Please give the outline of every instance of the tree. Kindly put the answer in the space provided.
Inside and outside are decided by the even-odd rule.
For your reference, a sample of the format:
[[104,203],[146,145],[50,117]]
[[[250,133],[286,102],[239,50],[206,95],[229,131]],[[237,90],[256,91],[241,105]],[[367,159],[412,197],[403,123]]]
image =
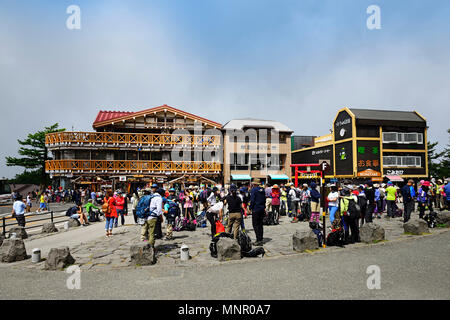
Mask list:
[[38,171],[41,180],[41,184],[48,184],[49,178],[45,171],[45,164],[46,160],[52,160],[48,155],[48,151],[45,145],[45,135],[49,133],[65,131],[65,129],[58,128],[58,123],[57,123],[49,127],[45,127],[44,130],[29,134],[25,140],[18,140],[19,145],[21,145],[18,152],[22,157],[6,157],[6,166],[20,166],[25,168],[25,172],[21,175],[16,176],[16,179],[20,178],[22,179],[34,174],[26,171],[26,169],[35,169],[34,177]]
[[[440,161],[439,168],[440,177],[445,178],[446,178],[450,177],[450,144],[449,142],[441,155],[442,155],[442,160]],[[450,129],[447,130],[447,131],[450,136]]]
[[433,143],[428,141],[427,143],[428,153],[428,167],[429,177],[433,177],[437,178],[440,177],[440,164],[438,160],[443,154],[443,152],[439,153],[436,151],[436,147],[438,144],[438,142],[433,142]]

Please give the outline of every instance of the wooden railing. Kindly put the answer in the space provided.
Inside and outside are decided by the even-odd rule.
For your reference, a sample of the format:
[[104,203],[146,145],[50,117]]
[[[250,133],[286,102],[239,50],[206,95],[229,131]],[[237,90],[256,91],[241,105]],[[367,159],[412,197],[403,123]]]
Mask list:
[[46,163],[46,172],[51,173],[66,173],[64,172],[81,173],[161,173],[220,173],[221,169],[221,165],[217,162],[177,161],[152,161],[130,160],[48,160]]
[[47,147],[68,146],[148,146],[197,146],[202,147],[211,146],[216,147],[220,146],[220,135],[191,135],[169,134],[151,134],[129,133],[95,132],[59,132],[47,134],[45,138],[45,143]]

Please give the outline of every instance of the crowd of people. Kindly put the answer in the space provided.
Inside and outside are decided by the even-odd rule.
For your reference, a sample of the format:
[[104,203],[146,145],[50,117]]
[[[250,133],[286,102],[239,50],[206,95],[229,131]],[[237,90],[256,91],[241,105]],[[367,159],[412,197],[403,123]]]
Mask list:
[[[405,223],[410,219],[416,203],[420,218],[424,218],[426,209],[432,212],[434,208],[442,210],[449,208],[450,198],[450,178],[444,184],[442,180],[434,181],[420,181],[417,186],[411,179],[401,189],[390,181],[380,184],[375,184],[370,180],[360,185],[345,183],[329,184],[323,189],[326,193],[323,197],[315,181],[298,187],[291,183],[270,185],[261,183],[260,179],[254,179],[251,184],[238,187],[233,184],[226,189],[219,186],[191,185],[182,190],[171,188],[164,189],[154,183],[150,188],[137,189],[132,194],[128,194],[119,189],[114,192],[110,189],[96,192],[87,189],[44,191],[38,197],[40,205],[38,210],[44,210],[48,201],[71,201],[76,204],[65,213],[68,217],[79,220],[84,227],[104,216],[106,237],[112,237],[113,229],[124,225],[130,204],[135,223],[141,225],[141,240],[154,245],[156,238],[162,238],[162,223],[166,222],[166,239],[173,239],[173,231],[189,230],[189,225],[206,227],[206,221],[210,222],[211,238],[223,230],[237,238],[240,228],[245,229],[244,220],[250,216],[256,240],[253,244],[260,247],[263,243],[264,225],[276,225],[280,223],[280,217],[285,216],[293,223],[304,221],[320,224],[321,207],[328,214],[332,229],[342,226],[345,232],[345,243],[359,242],[359,227],[376,219],[402,217]],[[20,225],[25,226],[24,214],[31,207],[32,195],[28,195],[26,199],[17,194],[12,211]]]

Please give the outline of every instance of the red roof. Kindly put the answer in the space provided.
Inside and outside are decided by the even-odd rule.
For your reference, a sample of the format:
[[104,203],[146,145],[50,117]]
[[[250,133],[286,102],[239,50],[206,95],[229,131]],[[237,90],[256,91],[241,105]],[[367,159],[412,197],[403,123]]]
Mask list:
[[129,115],[134,113],[135,112],[113,111],[99,111],[99,112],[94,122],[94,124],[101,122],[110,120],[122,117],[123,116]]
[[222,125],[220,123],[212,121],[172,107],[165,105],[160,106],[152,108],[141,111],[135,112],[110,111],[99,111],[99,112],[93,124],[93,128],[107,124],[107,122],[111,120],[118,119],[122,120],[129,119],[133,116],[139,116],[143,115],[147,113],[160,111],[164,109],[174,112],[178,114],[182,115],[208,123],[213,126],[219,127],[220,129]]

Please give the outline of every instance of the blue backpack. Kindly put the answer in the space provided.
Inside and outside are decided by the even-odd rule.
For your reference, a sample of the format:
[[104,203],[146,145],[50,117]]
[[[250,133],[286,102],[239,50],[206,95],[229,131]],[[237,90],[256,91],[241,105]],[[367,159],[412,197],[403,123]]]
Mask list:
[[151,199],[156,195],[146,195],[142,197],[141,197],[136,208],[136,214],[138,218],[144,219],[150,216],[151,214],[150,209],[150,205]]
[[167,200],[169,205],[168,213],[171,217],[175,218],[175,217],[180,215],[180,209],[178,205],[175,201],[171,200]]

